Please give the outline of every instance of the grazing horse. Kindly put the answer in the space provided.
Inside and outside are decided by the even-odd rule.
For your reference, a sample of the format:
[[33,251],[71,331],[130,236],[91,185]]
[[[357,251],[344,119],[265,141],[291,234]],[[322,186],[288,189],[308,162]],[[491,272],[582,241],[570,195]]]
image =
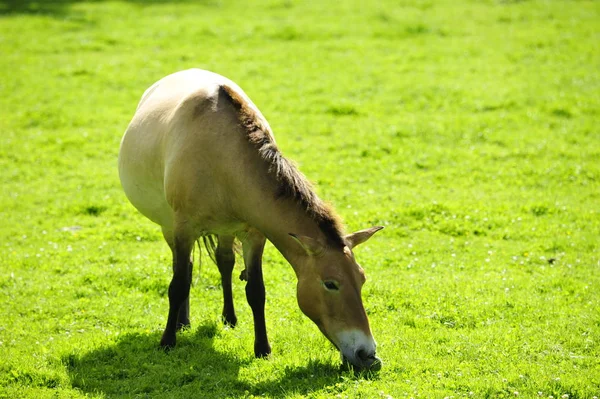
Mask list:
[[268,238],[292,266],[297,277],[297,298],[300,309],[310,318],[341,353],[343,359],[358,369],[378,370],[381,365],[361,297],[361,288],[365,280],[364,271],[355,260],[352,249],[369,238],[383,227],[374,227],[345,235],[339,218],[332,209],[317,196],[309,182],[279,150],[266,119],[240,87],[228,79],[212,72],[193,69],[168,75],[146,90],[122,139],[119,157],[119,172],[122,185],[129,200],[143,215],[161,226],[163,235],[173,253],[173,277],[168,289],[169,313],[161,344],[166,349],[176,344],[176,330],[189,325],[189,295],[192,273],[191,252],[196,241],[202,236],[215,239],[214,257],[221,275],[224,303],[222,314],[224,323],[234,327],[237,321],[232,296],[232,274],[235,258],[233,246],[236,237],[241,243],[245,268],[241,277],[246,280],[246,296],[253,314],[255,338],[254,345],[255,357],[265,357],[271,352],[266,330],[264,313],[265,293],[262,271],[262,253]]

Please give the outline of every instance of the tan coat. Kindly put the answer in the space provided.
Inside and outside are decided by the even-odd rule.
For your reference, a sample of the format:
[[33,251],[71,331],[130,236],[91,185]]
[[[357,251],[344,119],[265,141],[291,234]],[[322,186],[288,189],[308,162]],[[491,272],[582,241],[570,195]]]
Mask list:
[[166,240],[173,251],[174,276],[169,290],[170,310],[162,345],[167,347],[175,345],[175,326],[189,324],[187,305],[191,270],[189,255],[195,239],[211,234],[218,237],[217,262],[222,275],[225,300],[223,313],[224,321],[236,324],[231,295],[232,242],[234,236],[242,242],[248,282],[246,292],[255,317],[255,352],[257,356],[267,356],[270,350],[264,326],[264,285],[262,281],[261,258],[265,240],[269,239],[291,264],[298,278],[298,300],[301,310],[312,319],[349,362],[357,367],[379,367],[381,363],[375,356],[375,345],[360,295],[365,274],[353,258],[352,247],[366,240],[381,228],[377,227],[344,236],[340,221],[331,208],[320,200],[305,177],[279,152],[267,121],[239,86],[228,79],[208,71],[193,69],[166,76],[146,91],[122,140],[119,158],[119,174],[127,197],[142,214],[161,226]]

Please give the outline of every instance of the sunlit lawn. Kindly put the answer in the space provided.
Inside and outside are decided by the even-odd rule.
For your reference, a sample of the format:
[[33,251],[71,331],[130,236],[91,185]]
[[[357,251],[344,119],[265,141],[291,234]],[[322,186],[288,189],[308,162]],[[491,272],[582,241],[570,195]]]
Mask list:
[[[38,2],[5,0],[0,5],[0,397],[291,398],[520,397],[591,398],[600,396],[600,44],[600,3],[592,1],[391,1],[387,2],[207,1]],[[356,375],[340,369],[339,355],[295,304],[295,273],[271,245],[266,250],[267,326],[274,352],[269,360],[254,360],[252,320],[241,280],[233,283],[239,322],[234,330],[219,324],[222,297],[217,269],[205,255],[195,271],[192,293],[192,329],[182,334],[176,349],[166,354],[157,348],[167,315],[171,256],[158,228],[135,211],[122,192],[115,167],[119,141],[144,89],[166,74],[191,67],[209,69],[229,77],[242,86],[270,121],[280,147],[316,185],[318,193],[336,207],[350,231],[381,224],[387,228],[355,252],[369,277],[362,294],[384,367],[378,375]]]

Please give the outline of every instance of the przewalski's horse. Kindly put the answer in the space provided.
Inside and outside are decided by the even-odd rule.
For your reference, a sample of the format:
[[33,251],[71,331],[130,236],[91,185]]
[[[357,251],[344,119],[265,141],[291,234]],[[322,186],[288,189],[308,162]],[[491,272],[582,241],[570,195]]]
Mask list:
[[222,76],[193,68],[167,76],[150,87],[144,94],[122,140],[119,157],[119,174],[126,196],[142,214],[161,226],[164,237],[173,252],[173,277],[169,287],[169,314],[160,345],[166,348],[175,346],[177,329],[189,325],[189,294],[192,274],[191,251],[198,237],[217,236],[215,259],[220,272],[224,296],[223,321],[234,327],[237,321],[232,296],[232,272],[235,258],[233,249],[234,237],[241,241],[245,266],[246,296],[253,313],[255,335],[254,350],[257,357],[267,356],[271,351],[266,332],[264,312],[265,294],[262,272],[262,255],[266,240],[270,240],[292,266],[297,276],[297,299],[301,309],[340,351],[344,359],[359,369],[378,369],[381,365],[361,297],[361,288],[365,281],[364,271],[354,259],[352,249],[369,238],[382,227],[376,227],[344,235],[339,217],[314,192],[309,182],[279,151],[267,121],[239,86]]

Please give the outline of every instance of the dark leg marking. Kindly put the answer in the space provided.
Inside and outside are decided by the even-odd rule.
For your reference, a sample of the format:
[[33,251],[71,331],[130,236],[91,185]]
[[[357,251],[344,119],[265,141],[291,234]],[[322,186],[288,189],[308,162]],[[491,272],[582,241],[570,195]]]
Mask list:
[[178,235],[176,231],[173,241],[173,277],[169,286],[169,310],[167,322],[161,341],[162,348],[171,348],[175,346],[176,342],[176,332],[179,327],[189,325],[189,305],[188,301],[191,282],[192,265],[190,261],[190,256],[194,240],[189,238],[189,235],[183,234]]
[[[177,331],[184,330],[190,327],[189,308],[190,308],[189,303],[189,294],[184,300],[180,307],[178,314],[177,321]],[[189,280],[191,285],[192,278],[192,274],[193,264],[191,260],[188,267],[189,269]]]
[[244,263],[245,261],[247,282],[245,290],[247,299],[253,313],[255,334],[254,351],[256,357],[266,357],[271,353],[271,349],[268,339],[266,329],[264,308],[266,295],[262,271],[262,257],[266,239],[262,234],[257,231],[251,231],[243,240]]
[[224,299],[224,303],[222,313],[222,319],[224,324],[234,327],[237,323],[237,319],[234,308],[232,289],[232,273],[235,262],[235,255],[233,249],[234,236],[218,236],[218,245],[216,251],[216,257],[217,265],[221,275],[221,281]]

